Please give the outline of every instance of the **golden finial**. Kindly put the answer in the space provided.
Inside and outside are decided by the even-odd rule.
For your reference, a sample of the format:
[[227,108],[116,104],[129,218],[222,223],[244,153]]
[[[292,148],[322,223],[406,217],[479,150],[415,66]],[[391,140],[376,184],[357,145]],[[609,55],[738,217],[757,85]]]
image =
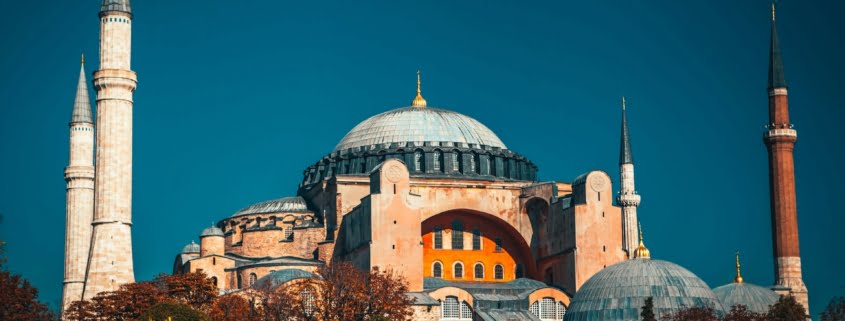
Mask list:
[[741,275],[741,271],[740,269],[741,267],[740,262],[739,253],[737,250],[736,255],[736,277],[734,278],[734,282],[737,283],[743,283],[744,281]]
[[643,235],[641,225],[638,221],[639,239],[639,245],[637,249],[635,251],[635,258],[651,259],[650,258],[650,251],[644,246],[643,239]]
[[417,75],[417,94],[415,98],[412,103],[412,106],[415,107],[423,108],[427,106],[427,102],[426,101],[421,95],[421,72],[418,68]]
[[772,16],[772,20],[774,23],[775,19],[775,1],[772,1],[771,10]]
[[81,55],[81,64],[84,65],[85,61],[84,57],[84,53],[82,54]]

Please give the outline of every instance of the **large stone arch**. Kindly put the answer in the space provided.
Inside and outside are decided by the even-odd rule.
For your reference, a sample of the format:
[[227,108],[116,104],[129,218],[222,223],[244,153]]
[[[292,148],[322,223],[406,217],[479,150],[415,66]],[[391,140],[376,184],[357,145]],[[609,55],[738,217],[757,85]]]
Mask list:
[[[432,232],[436,226],[446,230],[450,229],[452,220],[460,220],[467,223],[463,224],[465,244],[470,244],[471,240],[467,242],[466,237],[472,237],[472,232],[477,223],[484,226],[484,235],[483,252],[474,251],[471,247],[465,247],[463,251],[458,251],[459,258],[452,258],[462,262],[465,267],[464,273],[471,274],[470,268],[476,263],[482,262],[485,267],[485,281],[500,281],[495,279],[494,269],[497,264],[502,264],[506,270],[505,274],[515,276],[516,265],[521,265],[526,277],[538,280],[539,275],[537,271],[536,261],[532,255],[530,247],[521,233],[507,222],[495,215],[471,209],[452,209],[423,219],[420,232],[423,237],[424,247],[424,271],[430,271],[430,261],[438,260],[443,262],[444,267],[449,266],[454,260],[433,256],[436,251],[441,251],[433,248],[431,238],[427,234]],[[511,256],[514,262],[496,262],[494,256],[486,257],[485,253],[489,254],[491,242],[497,238],[502,238],[502,252]],[[443,233],[444,243],[451,237]],[[495,235],[487,235],[485,231],[495,231]],[[513,277],[506,277],[503,281],[513,280]],[[473,277],[465,277],[464,280],[474,280]],[[450,250],[450,246],[442,250]]]

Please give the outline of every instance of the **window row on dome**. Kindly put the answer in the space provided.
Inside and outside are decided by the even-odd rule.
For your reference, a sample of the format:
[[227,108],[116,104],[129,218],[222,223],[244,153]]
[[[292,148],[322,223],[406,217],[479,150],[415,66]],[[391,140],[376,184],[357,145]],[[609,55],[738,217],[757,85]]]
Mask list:
[[516,154],[508,152],[499,152],[495,153],[481,150],[469,150],[413,149],[405,150],[399,149],[391,151],[383,151],[376,153],[363,153],[329,157],[308,168],[304,173],[302,185],[307,185],[319,182],[326,178],[341,175],[367,174],[378,165],[388,159],[400,159],[408,166],[408,170],[413,174],[422,174],[461,175],[475,177],[496,177],[505,179],[524,180],[532,181],[536,180],[537,167],[526,159]]
[[[452,264],[452,279],[461,279],[465,278],[464,263],[457,261]],[[485,267],[483,263],[478,262],[473,265],[472,276],[473,279],[485,279]],[[432,262],[431,272],[432,270],[431,276],[437,278],[443,278],[444,273],[443,268],[443,263],[439,261]],[[493,279],[498,280],[504,280],[505,272],[505,267],[501,264],[495,264],[493,268]],[[515,269],[515,278],[523,278],[521,265],[517,265]]]

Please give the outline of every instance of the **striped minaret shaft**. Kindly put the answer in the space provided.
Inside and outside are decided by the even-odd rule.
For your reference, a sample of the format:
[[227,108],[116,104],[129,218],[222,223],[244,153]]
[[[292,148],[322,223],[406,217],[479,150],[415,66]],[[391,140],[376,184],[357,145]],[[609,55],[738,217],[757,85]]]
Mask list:
[[62,310],[71,303],[82,299],[86,267],[88,259],[94,209],[94,191],[95,179],[94,156],[94,141],[95,129],[84,66],[83,56],[70,124],[69,163],[65,170],[64,176],[67,183],[66,200],[66,222],[65,251]]
[[620,157],[619,161],[621,189],[617,200],[617,204],[622,207],[622,230],[623,248],[628,254],[629,259],[634,257],[634,251],[639,247],[637,208],[640,204],[641,198],[636,192],[634,178],[634,166],[627,121],[625,97],[622,97],[622,115],[621,134]]
[[100,39],[100,69],[94,73],[94,83],[97,93],[97,124],[95,210],[93,225],[92,246],[85,288],[83,296],[88,299],[103,291],[111,291],[126,283],[134,282],[134,276],[131,235],[132,213],[132,136],[133,94],[138,80],[130,65],[132,14],[129,0],[103,0],[99,14],[101,30]]
[[768,150],[770,185],[770,191],[775,279],[776,288],[790,288],[789,292],[808,310],[808,296],[807,289],[802,279],[801,261],[800,257],[793,152],[797,137],[797,133],[789,119],[787,88],[782,59],[778,41],[773,4],[772,8],[771,39],[768,84],[769,108],[769,118],[768,129],[764,135],[764,142]]

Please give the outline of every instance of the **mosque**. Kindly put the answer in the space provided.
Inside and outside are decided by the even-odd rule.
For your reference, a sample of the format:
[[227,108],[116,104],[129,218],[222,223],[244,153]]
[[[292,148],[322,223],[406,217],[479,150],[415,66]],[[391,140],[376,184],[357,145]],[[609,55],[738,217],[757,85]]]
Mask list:
[[[415,303],[413,320],[637,320],[645,298],[653,296],[657,315],[692,306],[709,305],[722,314],[736,304],[746,304],[752,311],[764,311],[783,294],[791,294],[807,307],[807,290],[801,278],[792,151],[797,135],[788,119],[787,92],[773,14],[769,78],[769,124],[763,140],[769,150],[775,266],[775,287],[763,287],[744,282],[740,274],[738,255],[735,282],[712,289],[687,269],[671,262],[653,259],[645,246],[636,215],[641,199],[635,190],[633,149],[628,132],[626,101],[622,99],[618,190],[614,186],[611,175],[598,169],[564,181],[539,180],[539,165],[508,147],[491,129],[469,116],[429,105],[422,95],[419,71],[416,96],[409,106],[386,111],[356,124],[330,151],[304,170],[296,195],[251,204],[201,231],[198,243],[187,244],[174,258],[173,273],[204,271],[224,294],[254,287],[278,287],[296,279],[313,277],[316,269],[335,260],[349,261],[362,270],[392,269],[404,275]],[[132,12],[129,0],[103,0],[99,14],[101,27],[100,69],[94,73],[97,113],[92,113],[85,71],[81,71],[70,126],[70,161],[64,175],[68,183],[65,275],[63,305],[133,282],[131,232],[132,97],[138,80],[130,68]]]

